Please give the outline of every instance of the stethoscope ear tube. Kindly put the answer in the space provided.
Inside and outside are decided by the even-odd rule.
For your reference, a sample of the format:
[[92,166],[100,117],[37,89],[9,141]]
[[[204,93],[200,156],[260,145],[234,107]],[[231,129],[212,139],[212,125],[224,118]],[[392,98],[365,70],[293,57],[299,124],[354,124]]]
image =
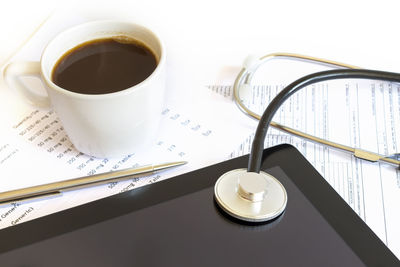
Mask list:
[[400,83],[400,74],[396,73],[373,70],[361,69],[334,69],[336,70],[331,70],[314,73],[303,77],[295,81],[287,86],[273,99],[264,112],[259,121],[253,142],[249,159],[247,171],[259,173],[261,168],[262,158],[265,138],[270,124],[274,115],[279,108],[292,94],[309,85],[320,82],[336,79],[366,79],[387,81]]
[[353,65],[325,59],[303,55],[292,53],[274,53],[259,57],[254,55],[250,55],[244,60],[242,69],[235,80],[233,87],[233,93],[235,101],[241,111],[250,117],[254,119],[259,120],[260,116],[249,109],[242,103],[240,98],[239,93],[245,87],[250,87],[250,85],[253,75],[261,65],[273,60],[284,59],[295,61],[300,61],[319,65],[333,68],[348,69],[360,69],[362,68]]

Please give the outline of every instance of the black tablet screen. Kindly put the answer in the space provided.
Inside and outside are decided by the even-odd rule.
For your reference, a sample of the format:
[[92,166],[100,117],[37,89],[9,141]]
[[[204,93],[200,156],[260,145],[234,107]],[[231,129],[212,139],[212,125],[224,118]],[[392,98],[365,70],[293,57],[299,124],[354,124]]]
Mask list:
[[221,214],[214,201],[212,186],[201,190],[92,225],[5,253],[1,258],[1,265],[10,266],[18,259],[18,266],[47,266],[52,262],[56,266],[354,266],[365,266],[346,243],[320,214],[305,196],[278,166],[267,171],[277,177],[286,188],[288,195],[288,206],[283,215],[271,223],[255,225],[240,224]]

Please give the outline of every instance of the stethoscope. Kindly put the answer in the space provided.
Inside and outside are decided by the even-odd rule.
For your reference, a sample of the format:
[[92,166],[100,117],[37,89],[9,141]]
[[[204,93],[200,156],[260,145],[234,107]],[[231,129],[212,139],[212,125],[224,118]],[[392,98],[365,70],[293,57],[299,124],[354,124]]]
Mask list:
[[[235,101],[238,106],[246,115],[259,120],[252,145],[247,169],[236,169],[223,174],[217,181],[214,188],[215,200],[222,209],[230,215],[240,220],[250,222],[265,222],[275,219],[284,212],[288,199],[287,193],[283,185],[275,177],[261,170],[263,159],[264,141],[270,125],[278,129],[303,138],[352,153],[359,158],[371,161],[379,161],[400,166],[399,153],[389,157],[339,144],[310,135],[282,125],[272,121],[273,116],[282,104],[292,95],[300,89],[315,83],[336,79],[366,79],[387,81],[400,83],[400,74],[381,71],[362,69],[351,65],[302,55],[283,53],[276,53],[260,57],[250,56],[244,62],[243,67],[236,78],[233,89]],[[272,59],[278,58],[300,60],[337,68],[332,70],[323,71],[310,74],[298,79],[287,86],[271,101],[261,117],[243,104],[240,98],[240,91],[248,89],[251,85],[251,81],[254,74],[261,65]]]

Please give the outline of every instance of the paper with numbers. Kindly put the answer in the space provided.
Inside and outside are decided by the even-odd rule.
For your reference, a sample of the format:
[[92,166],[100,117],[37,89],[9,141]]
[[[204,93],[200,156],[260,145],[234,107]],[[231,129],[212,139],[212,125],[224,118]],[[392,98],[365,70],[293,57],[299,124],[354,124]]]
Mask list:
[[[188,161],[187,165],[139,179],[135,179],[67,192],[58,197],[10,204],[0,206],[0,228],[4,228],[94,200],[126,191],[227,159],[232,147],[228,140],[242,134],[228,126],[221,127],[221,121],[233,121],[229,113],[219,111],[218,101],[214,103],[212,99],[221,97],[202,86],[193,85],[183,88],[177,88],[167,85],[165,104],[162,111],[160,128],[152,145],[142,151],[134,151],[130,154],[120,158],[100,159],[85,155],[74,148],[55,112],[51,109],[42,109],[29,105],[23,98],[5,85],[4,80],[0,80],[0,192],[48,183],[136,166],[176,161]],[[44,25],[12,60],[39,60],[41,52],[52,37],[64,29],[86,21],[81,18],[69,18],[54,16]],[[22,80],[30,87],[43,88],[39,80],[27,77]],[[173,77],[174,73],[168,65],[170,78],[181,78]],[[228,108],[238,112],[234,106],[227,106]]]
[[13,225],[47,214],[104,197],[129,190],[145,184],[152,183],[191,170],[200,168],[226,159],[232,149],[228,142],[221,142],[234,136],[226,135],[216,127],[218,115],[213,113],[211,109],[205,112],[201,111],[213,97],[219,97],[204,87],[194,88],[191,93],[197,102],[192,102],[188,110],[189,105],[178,106],[166,104],[161,114],[161,125],[153,145],[142,151],[132,151],[132,153],[120,158],[101,159],[88,156],[76,150],[67,135],[55,112],[50,109],[40,110],[20,102],[21,116],[9,114],[14,119],[12,124],[7,126],[2,125],[1,134],[7,137],[0,141],[0,192],[31,186],[126,168],[142,165],[176,161],[188,161],[187,165],[139,179],[131,179],[127,181],[115,182],[99,186],[64,193],[59,197],[0,206],[0,227],[5,227]]

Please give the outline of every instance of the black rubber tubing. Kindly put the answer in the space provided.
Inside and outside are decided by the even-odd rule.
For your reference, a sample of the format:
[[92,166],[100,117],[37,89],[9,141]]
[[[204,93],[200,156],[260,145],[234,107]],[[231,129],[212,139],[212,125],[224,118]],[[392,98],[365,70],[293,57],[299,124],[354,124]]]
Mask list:
[[389,72],[363,69],[334,69],[336,70],[331,70],[314,73],[303,77],[295,81],[287,86],[273,99],[264,112],[258,124],[250,153],[247,171],[259,173],[263,159],[262,158],[264,147],[264,143],[270,122],[278,109],[290,96],[302,88],[315,83],[336,79],[366,79],[387,81],[400,83],[400,73]]

